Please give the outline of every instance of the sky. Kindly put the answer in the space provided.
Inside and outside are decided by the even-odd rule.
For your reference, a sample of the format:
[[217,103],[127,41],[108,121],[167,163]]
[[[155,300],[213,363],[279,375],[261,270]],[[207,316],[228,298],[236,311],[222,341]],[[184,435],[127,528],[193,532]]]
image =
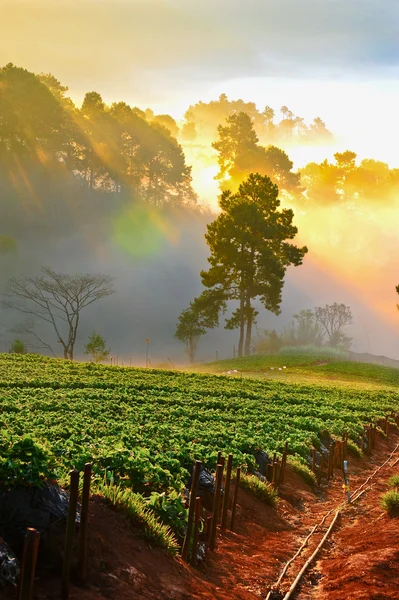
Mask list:
[[[297,168],[310,161],[331,158],[334,151],[354,150],[360,158],[371,157],[388,162],[391,167],[399,167],[398,139],[399,133],[399,2],[395,0],[0,0],[0,66],[11,62],[35,72],[53,73],[69,90],[69,95],[79,104],[86,92],[96,90],[109,103],[122,100],[142,108],[151,107],[157,113],[168,113],[180,120],[190,104],[215,99],[222,93],[256,103],[260,109],[269,104],[277,111],[284,104],[308,122],[319,115],[334,134],[337,144],[329,149],[293,148],[289,153]],[[361,228],[341,209],[335,214],[315,215],[305,230],[305,219],[298,215],[303,232],[316,237],[312,248],[314,264],[319,261],[352,293],[385,319],[384,336],[376,351],[398,354],[397,327],[390,327],[395,311],[396,297],[392,283],[397,271],[398,213],[396,208],[364,215]],[[193,173],[195,182],[216,199],[215,164],[206,170],[200,165]],[[329,233],[329,223],[333,223],[338,236],[335,246],[323,244]],[[388,344],[386,329],[393,330]],[[300,278],[306,283],[305,270]],[[347,301],[343,294],[337,301]]]
[[373,154],[395,166],[399,166],[399,155],[396,151],[396,140],[399,134],[399,120],[395,118],[399,97],[399,3],[395,0],[130,0],[0,0],[0,64],[11,62],[37,72],[50,72],[70,88],[71,97],[79,103],[87,91],[97,90],[107,102],[118,100],[172,114],[179,119],[190,103],[213,100],[221,93],[254,101],[261,107],[268,104],[277,109],[284,104],[307,120],[321,115],[342,146],[351,146],[365,155]]

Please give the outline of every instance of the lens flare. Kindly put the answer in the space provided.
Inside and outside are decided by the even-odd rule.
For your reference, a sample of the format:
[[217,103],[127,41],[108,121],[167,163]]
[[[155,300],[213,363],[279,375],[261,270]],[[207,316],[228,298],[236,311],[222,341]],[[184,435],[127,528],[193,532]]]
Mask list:
[[116,244],[123,250],[134,258],[142,258],[155,256],[160,253],[167,244],[174,244],[178,243],[179,236],[178,229],[173,224],[170,219],[163,215],[160,210],[148,207],[135,205],[123,210],[115,219],[113,225],[113,237]]

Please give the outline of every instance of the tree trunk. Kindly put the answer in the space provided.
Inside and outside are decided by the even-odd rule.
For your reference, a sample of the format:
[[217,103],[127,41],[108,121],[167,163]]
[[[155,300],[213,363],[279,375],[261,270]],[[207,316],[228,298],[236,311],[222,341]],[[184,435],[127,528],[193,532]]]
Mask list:
[[249,295],[246,301],[246,326],[247,326],[246,330],[245,349],[244,351],[246,356],[250,355],[251,349],[251,341],[252,329],[253,317],[251,303]]
[[190,339],[188,345],[188,352],[189,360],[190,364],[193,364],[195,359],[195,351],[194,344],[192,339]]
[[245,330],[245,301],[244,292],[241,292],[240,307],[240,334],[238,348],[238,357],[242,357],[243,355],[244,338]]

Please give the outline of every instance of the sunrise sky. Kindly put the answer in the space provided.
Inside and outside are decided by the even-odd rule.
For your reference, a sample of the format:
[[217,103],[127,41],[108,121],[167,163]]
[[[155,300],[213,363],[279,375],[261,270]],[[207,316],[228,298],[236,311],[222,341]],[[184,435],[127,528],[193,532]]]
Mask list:
[[[393,0],[200,0],[0,0],[0,64],[11,62],[35,72],[50,72],[70,88],[71,97],[78,103],[86,91],[97,90],[108,103],[119,99],[180,118],[190,103],[214,99],[222,92],[256,102],[261,108],[267,103],[278,110],[283,103],[308,121],[319,114],[336,135],[340,147],[349,146],[363,156],[372,155],[399,167],[399,155],[396,151],[399,123],[395,116],[399,102],[399,4]],[[303,161],[296,155],[295,160],[298,165]]]
[[[390,0],[0,0],[0,66],[10,62],[37,73],[52,73],[67,87],[74,102],[79,104],[87,91],[98,91],[107,103],[123,100],[130,104],[182,118],[189,104],[215,99],[222,93],[256,103],[261,110],[268,104],[278,112],[283,104],[307,122],[320,115],[335,136],[336,144],[329,148],[305,147],[290,148],[289,153],[297,168],[312,160],[332,159],[334,151],[354,150],[360,158],[371,157],[399,168],[398,140],[399,136],[399,1]],[[382,320],[375,323],[375,337],[380,333],[384,338],[376,350],[398,355],[396,323],[396,285],[398,207],[374,207],[372,211],[355,214],[338,207],[310,215],[298,212],[296,218],[305,241],[311,247],[311,255],[305,266],[312,282],[312,264],[321,264],[333,281],[340,281]],[[218,190],[214,177],[218,165],[205,166],[191,156],[189,147],[186,152],[188,163],[193,165],[193,184],[201,199],[216,207]],[[298,286],[307,285],[306,272],[301,270]],[[349,301],[343,293],[338,301]]]

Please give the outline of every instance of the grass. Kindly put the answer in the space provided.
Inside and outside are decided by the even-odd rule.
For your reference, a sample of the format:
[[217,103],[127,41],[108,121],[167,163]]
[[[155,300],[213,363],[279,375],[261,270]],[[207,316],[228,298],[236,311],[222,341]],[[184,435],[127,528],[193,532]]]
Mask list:
[[396,390],[399,386],[399,369],[366,363],[361,363],[340,359],[336,356],[327,355],[322,353],[314,354],[307,353],[299,354],[290,353],[285,354],[267,355],[255,355],[239,358],[222,360],[196,366],[196,370],[209,373],[220,374],[235,370],[239,371],[240,376],[262,379],[284,381],[288,383],[315,383],[323,385],[369,389],[374,389],[381,386]]
[[276,507],[278,502],[278,497],[276,492],[271,484],[262,482],[257,476],[249,474],[243,473],[242,472],[240,480],[240,486],[248,491],[264,503],[273,507]]
[[313,487],[316,483],[316,476],[308,466],[303,463],[296,457],[288,456],[287,461],[291,467],[309,486]]
[[385,493],[381,497],[381,501],[380,503],[382,508],[387,512],[389,516],[399,516],[399,492],[396,488]]
[[362,451],[356,443],[349,439],[347,441],[347,448],[350,454],[358,458],[362,458],[363,457],[363,453]]
[[98,482],[95,487],[97,492],[106,499],[109,503],[126,516],[134,524],[140,527],[145,538],[151,541],[155,544],[163,548],[172,555],[176,555],[178,551],[178,544],[177,540],[169,526],[163,524],[147,506],[145,500],[140,494],[136,494],[127,488],[122,488],[118,485],[105,482]]
[[389,487],[394,488],[398,488],[399,491],[399,474],[397,475],[395,475],[390,478],[388,483]]

